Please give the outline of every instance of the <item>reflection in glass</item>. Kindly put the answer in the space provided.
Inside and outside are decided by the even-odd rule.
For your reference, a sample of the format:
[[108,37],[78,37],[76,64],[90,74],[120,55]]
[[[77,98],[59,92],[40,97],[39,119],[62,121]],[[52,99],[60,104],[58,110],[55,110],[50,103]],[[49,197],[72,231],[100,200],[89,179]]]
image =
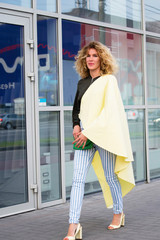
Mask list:
[[0,207],[6,207],[19,204],[24,203],[28,201],[28,191],[27,168],[26,138],[25,120],[26,116],[25,111],[25,100],[24,77],[24,51],[23,47],[24,37],[23,27],[14,25],[6,24],[1,24],[0,27],[0,77],[1,75],[0,84]]
[[148,37],[146,38],[147,42],[146,44],[147,52],[147,75],[148,93],[148,104],[152,104],[150,105],[156,104],[160,104],[160,76],[160,39],[156,38]]
[[14,5],[26,7],[31,7],[31,0],[0,0],[0,3],[13,4]]
[[125,105],[144,104],[143,84],[142,69],[142,40],[141,35],[138,34],[128,33],[116,30],[82,23],[78,23],[70,21],[63,20],[62,24],[63,44],[63,83],[64,101],[64,105],[73,105],[73,103],[77,86],[77,83],[80,78],[75,71],[74,67],[75,57],[79,49],[89,42],[94,40],[99,41],[108,46],[117,60],[119,65],[119,71],[117,77],[123,101]]
[[40,120],[40,159],[41,181],[41,189],[42,203],[47,202],[59,199],[62,197],[61,192],[61,172],[60,167],[61,169],[60,162],[60,138],[59,131],[60,133],[59,126],[59,113],[55,112],[40,112],[40,116],[39,114]]
[[149,31],[153,32],[160,33],[160,1],[154,0],[146,0],[144,1],[145,5],[145,14],[146,26],[146,30]]
[[128,1],[124,0],[116,0],[112,1],[108,0],[85,0],[78,1],[72,0],[68,1],[64,0],[61,0],[62,6],[62,11],[65,15],[66,14],[79,17],[86,18],[98,21],[101,21],[109,23],[123,26],[128,27],[140,29],[141,27],[141,0],[132,0]]
[[150,109],[148,112],[148,119],[149,137],[149,160],[150,176],[151,178],[160,177],[160,109]]
[[37,0],[37,9],[51,12],[56,12],[56,0],[46,0],[48,1],[44,0],[46,1],[42,0]]
[[126,109],[126,114],[128,122],[130,135],[131,142],[134,160],[133,165],[135,179],[136,183],[138,181],[142,181],[146,179],[146,171],[145,152],[145,137],[144,132],[145,134],[144,116],[144,112],[143,110],[129,109],[127,111]]
[[[72,144],[73,140],[73,136],[72,134],[73,130],[72,125],[72,112],[70,111],[65,111],[64,114],[64,118],[65,136],[65,165],[66,173],[65,171],[66,180],[65,178],[66,188],[66,196],[67,198],[70,197],[70,193],[72,184],[73,168],[74,152]],[[91,166],[87,175],[85,185],[85,194],[87,193],[96,192],[100,190],[101,190],[100,186],[92,166]]]
[[56,20],[54,19],[39,16],[37,25],[38,29],[38,67],[39,89],[39,106],[54,106],[58,105],[58,78],[57,49],[56,24]]

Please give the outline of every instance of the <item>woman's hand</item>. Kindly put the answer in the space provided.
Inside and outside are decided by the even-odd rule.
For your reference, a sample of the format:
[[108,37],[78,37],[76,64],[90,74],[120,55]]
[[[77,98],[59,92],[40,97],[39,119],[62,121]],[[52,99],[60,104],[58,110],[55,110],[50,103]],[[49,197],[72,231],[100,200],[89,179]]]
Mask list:
[[87,141],[87,137],[84,136],[82,132],[78,132],[80,133],[77,133],[77,138],[73,141],[73,145],[76,141],[78,143],[74,146],[76,147],[80,147],[83,143],[83,149],[85,146]]
[[81,131],[81,129],[79,125],[75,125],[73,129],[73,135],[74,139],[77,139],[78,136],[76,135],[79,134]]

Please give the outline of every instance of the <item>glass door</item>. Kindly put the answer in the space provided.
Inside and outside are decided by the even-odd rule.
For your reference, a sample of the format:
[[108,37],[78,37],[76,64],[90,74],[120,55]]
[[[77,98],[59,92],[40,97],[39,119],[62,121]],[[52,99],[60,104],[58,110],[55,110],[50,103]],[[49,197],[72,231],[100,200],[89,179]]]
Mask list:
[[31,71],[30,61],[31,63],[31,49],[27,41],[30,40],[30,18],[10,15],[0,13],[0,93],[0,216],[5,216],[17,212],[25,211],[34,208],[34,191],[30,188],[34,188],[33,181],[33,167],[32,165],[34,161],[32,151],[33,147],[31,145],[32,143],[33,125],[32,113],[31,111],[33,102],[31,92],[32,92],[33,84],[27,74]]

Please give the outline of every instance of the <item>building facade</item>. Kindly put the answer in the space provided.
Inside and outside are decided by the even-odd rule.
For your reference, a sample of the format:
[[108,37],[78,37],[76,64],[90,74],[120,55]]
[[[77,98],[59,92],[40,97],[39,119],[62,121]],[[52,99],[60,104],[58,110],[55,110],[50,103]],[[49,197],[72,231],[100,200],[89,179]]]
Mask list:
[[[67,0],[0,0],[0,129],[0,217],[64,203],[70,194],[72,179],[74,151],[72,145],[73,138],[72,133],[72,107],[79,77],[74,68],[75,57],[79,49],[92,40],[99,41],[108,46],[119,64],[119,70],[117,78],[128,121],[134,159],[133,167],[136,182],[149,182],[153,179],[160,177],[160,2],[155,0]],[[92,168],[88,171],[85,187],[85,193],[93,193],[101,190],[95,174]]]

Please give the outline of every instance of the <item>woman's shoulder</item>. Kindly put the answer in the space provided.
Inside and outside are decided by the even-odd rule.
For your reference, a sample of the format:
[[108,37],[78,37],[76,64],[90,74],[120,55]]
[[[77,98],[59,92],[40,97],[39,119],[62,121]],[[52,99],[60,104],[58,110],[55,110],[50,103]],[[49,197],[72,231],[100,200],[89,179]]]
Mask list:
[[111,74],[105,74],[101,76],[104,78],[111,79],[116,79],[115,75]]
[[105,74],[107,75],[102,75],[102,77],[105,83],[106,82],[107,83],[108,82],[109,83],[116,84],[117,83],[117,79],[115,75],[111,74]]
[[87,78],[83,78],[78,81],[78,85],[82,85],[91,81],[91,77],[85,77]]

